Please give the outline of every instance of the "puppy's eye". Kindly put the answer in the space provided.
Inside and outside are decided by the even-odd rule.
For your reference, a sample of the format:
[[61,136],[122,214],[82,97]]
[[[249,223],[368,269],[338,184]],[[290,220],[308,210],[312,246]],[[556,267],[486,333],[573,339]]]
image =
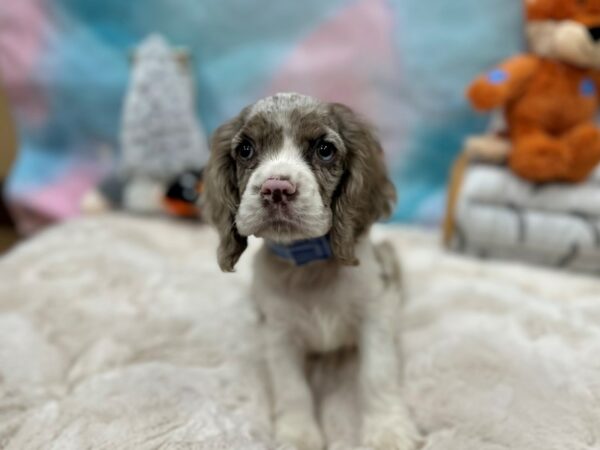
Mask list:
[[331,143],[326,141],[319,141],[316,145],[315,151],[317,156],[321,161],[328,162],[332,160],[335,156],[336,150],[335,146]]
[[236,150],[238,155],[241,160],[247,161],[251,159],[254,155],[255,151],[253,146],[249,141],[245,140],[238,145],[238,146]]

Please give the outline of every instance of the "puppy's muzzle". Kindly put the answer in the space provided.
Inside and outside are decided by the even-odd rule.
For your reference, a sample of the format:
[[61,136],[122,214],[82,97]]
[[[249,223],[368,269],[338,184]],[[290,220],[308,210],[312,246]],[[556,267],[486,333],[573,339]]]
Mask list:
[[269,178],[262,184],[260,192],[263,201],[269,204],[286,204],[292,201],[296,195],[296,186],[291,181],[283,179],[273,178]]
[[600,26],[594,26],[588,28],[588,32],[594,42],[596,42],[600,41]]

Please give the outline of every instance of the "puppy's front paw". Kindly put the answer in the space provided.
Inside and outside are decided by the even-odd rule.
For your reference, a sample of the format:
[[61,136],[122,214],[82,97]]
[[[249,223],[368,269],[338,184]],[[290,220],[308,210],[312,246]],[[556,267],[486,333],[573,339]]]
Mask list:
[[324,447],[324,441],[319,427],[313,418],[302,415],[285,415],[276,420],[275,427],[276,440],[281,444],[289,444],[296,450],[322,450]]
[[403,411],[397,411],[387,414],[380,413],[368,415],[364,419],[362,433],[362,445],[373,450],[412,450],[417,449],[421,438],[418,430],[408,415]]

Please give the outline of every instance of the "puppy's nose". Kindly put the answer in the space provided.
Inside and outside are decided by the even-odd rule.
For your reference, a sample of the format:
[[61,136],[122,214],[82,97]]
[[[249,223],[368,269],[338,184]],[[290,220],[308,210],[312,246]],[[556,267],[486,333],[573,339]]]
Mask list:
[[263,184],[260,191],[262,198],[273,203],[278,203],[290,201],[296,192],[296,187],[291,181],[279,179],[271,178],[266,181]]
[[596,26],[588,28],[588,31],[590,35],[595,42],[598,42],[600,39],[600,26]]

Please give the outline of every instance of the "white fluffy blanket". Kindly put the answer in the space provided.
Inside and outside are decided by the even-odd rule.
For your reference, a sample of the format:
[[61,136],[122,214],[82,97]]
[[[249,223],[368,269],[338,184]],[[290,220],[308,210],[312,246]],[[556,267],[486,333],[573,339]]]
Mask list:
[[[237,274],[221,274],[214,259],[215,235],[205,228],[144,219],[109,216],[70,223],[53,229],[21,246],[0,261],[0,447],[10,449],[271,449],[267,383],[258,347],[256,318],[246,293],[251,270],[251,252],[243,257]],[[413,230],[377,228],[375,235],[392,237],[403,259],[409,294],[404,327],[406,399],[425,437],[425,450],[577,450],[600,449],[600,281],[515,265],[472,261],[443,253],[435,236]],[[353,374],[351,362],[320,384],[322,418],[332,449],[353,449],[357,419],[352,392]]]
[[466,253],[491,257],[525,261],[600,275],[600,167],[584,182],[577,184],[552,183],[545,185],[535,185],[517,177],[507,167],[488,164],[473,164],[468,169],[460,191],[460,198],[456,209],[455,232],[452,246]]

